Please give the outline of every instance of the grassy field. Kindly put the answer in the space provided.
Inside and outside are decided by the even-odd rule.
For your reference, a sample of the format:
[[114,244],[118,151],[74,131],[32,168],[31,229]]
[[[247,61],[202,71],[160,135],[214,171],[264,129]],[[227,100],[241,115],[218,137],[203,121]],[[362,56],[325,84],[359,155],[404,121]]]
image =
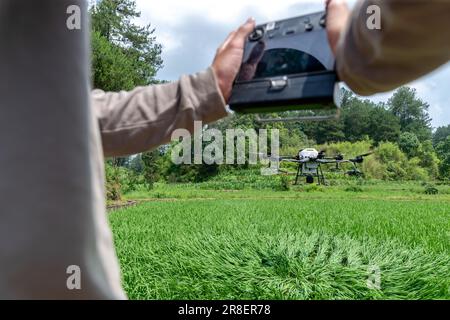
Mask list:
[[117,251],[121,263],[125,288],[131,299],[450,299],[450,191],[448,186],[439,187],[439,195],[426,195],[419,183],[366,183],[360,186],[297,187],[285,192],[270,190],[264,186],[255,188],[244,185],[236,190],[224,190],[222,184],[207,183],[192,185],[159,185],[151,192],[134,192],[126,197],[145,201],[135,207],[112,212],[110,218],[114,233]]

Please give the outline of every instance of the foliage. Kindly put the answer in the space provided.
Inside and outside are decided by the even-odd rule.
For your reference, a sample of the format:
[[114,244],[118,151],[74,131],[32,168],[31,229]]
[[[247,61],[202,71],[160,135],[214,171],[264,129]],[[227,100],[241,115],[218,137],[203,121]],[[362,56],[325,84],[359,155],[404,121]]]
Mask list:
[[428,114],[429,105],[417,97],[417,93],[415,89],[407,87],[402,87],[396,91],[388,103],[389,109],[399,120],[402,132],[414,132],[420,141],[423,141],[431,139],[431,120]]
[[436,188],[437,187],[431,184],[427,184],[425,187],[425,189],[424,193],[428,195],[435,195],[439,193],[439,190]]
[[300,189],[300,191],[304,191],[308,193],[319,192],[324,192],[324,188],[323,187],[316,184],[309,184],[302,186]]
[[432,140],[427,140],[422,143],[419,149],[419,153],[418,157],[420,158],[420,167],[425,168],[431,178],[435,179],[439,177],[439,169],[440,161],[436,152],[432,144]]
[[[247,188],[258,189],[287,190],[289,178],[281,176],[266,177],[261,175],[261,165],[254,166],[242,165],[175,165],[171,159],[171,148],[164,148],[141,155],[135,156],[128,161],[125,166],[116,171],[120,176],[121,191],[132,190],[142,187],[150,190],[157,181],[165,181],[171,183],[193,183],[208,182],[201,185],[201,188],[221,190],[242,190]],[[358,185],[366,184],[369,179],[394,180],[410,180],[427,181],[438,176],[439,161],[429,140],[421,144],[417,156],[410,158],[404,153],[396,143],[390,142],[384,142],[375,147],[373,141],[368,140],[353,142],[339,142],[316,146],[311,145],[320,150],[326,150],[328,156],[343,154],[347,158],[352,158],[372,150],[374,154],[365,158],[365,161],[357,167],[364,173],[365,178],[356,179],[342,174],[352,169],[351,164],[341,164],[337,171],[334,164],[323,167],[328,181],[333,184],[342,184],[351,186],[356,183]],[[283,169],[293,172],[297,169],[295,164],[282,163]],[[296,147],[285,146],[285,150],[292,152],[286,154],[294,154],[298,151]],[[442,169],[445,163],[441,162]]]
[[106,187],[106,195],[108,200],[116,201],[121,200],[123,195],[134,191],[138,189],[140,185],[144,184],[143,176],[136,173],[124,167],[117,166],[110,160],[105,163]]
[[142,174],[144,170],[144,164],[142,159],[142,155],[141,154],[139,155],[133,156],[129,163],[129,166],[130,170],[131,170],[137,174]]
[[419,140],[415,134],[410,132],[403,132],[400,136],[399,142],[399,146],[402,151],[409,157],[413,157],[418,155],[419,149],[421,145]]
[[372,140],[377,144],[383,141],[397,141],[400,133],[400,124],[398,118],[388,110],[384,104],[376,104],[368,100],[362,100],[350,93],[346,93],[345,101],[342,107],[342,120],[344,124],[344,128],[345,140],[353,142],[363,140],[367,137]]
[[[168,149],[162,162],[160,169],[165,180],[170,183],[193,182],[203,182],[215,176],[219,173],[219,166],[216,164],[207,165],[202,158],[201,164],[195,164],[195,158],[194,153],[195,149],[194,144],[194,137],[192,137],[190,142],[191,144],[190,150],[191,152],[190,157],[191,163],[185,163],[178,165],[172,162],[172,155],[173,149],[179,142],[173,142]],[[208,144],[204,141],[201,148],[203,148]]]
[[315,144],[315,141],[310,140],[299,128],[294,128],[290,129],[284,128],[280,128],[280,154],[290,154],[295,155],[301,148],[305,148]]
[[141,27],[133,23],[135,19],[140,17],[140,12],[136,11],[136,4],[134,0],[103,0],[91,9],[93,58],[93,79],[95,88],[112,91],[129,90],[137,86],[150,84],[155,82],[154,78],[158,70],[162,67],[161,50],[161,45],[157,43],[154,35],[154,29],[149,25]]
[[283,175],[280,178],[280,184],[278,188],[278,191],[289,191],[291,189],[290,180],[287,176]]
[[[372,150],[373,141],[369,140],[365,140],[352,143],[347,141],[343,142],[327,144],[318,146],[318,149],[322,150],[326,150],[329,156],[334,156],[340,154],[344,155],[347,158],[352,158],[366,153]],[[377,159],[375,156],[370,156],[365,159],[363,163],[360,167],[361,171],[364,172],[367,178],[384,179],[383,172],[384,168],[382,164]],[[340,167],[341,171],[349,170],[353,167],[348,164],[342,164]],[[333,168],[334,164],[328,166],[330,170]]]
[[377,158],[379,159],[380,163],[384,164],[382,170],[386,172],[383,174],[383,178],[388,178],[393,179],[398,178],[402,178],[407,175],[403,168],[403,164],[405,163],[406,159],[405,155],[401,151],[398,146],[393,143],[384,143],[378,147],[377,152]]
[[[343,100],[340,120],[320,122],[301,122],[282,124],[291,132],[293,128],[298,128],[306,135],[308,139],[316,141],[319,144],[344,141],[351,141],[351,142],[369,139],[373,141],[375,145],[385,141],[398,142],[400,134],[404,132],[414,132],[418,137],[421,142],[431,139],[431,132],[430,119],[428,115],[428,104],[419,99],[415,90],[407,87],[402,87],[396,91],[390,100],[386,103],[374,103],[369,100],[363,100],[347,90],[343,90]],[[270,116],[277,117],[282,117],[286,115],[276,114]],[[287,114],[289,116],[296,116],[293,112]]]
[[386,109],[384,105],[379,105],[372,108],[370,112],[370,124],[368,134],[369,138],[373,140],[376,145],[382,142],[389,141],[397,141],[400,134],[401,130],[400,124],[398,118]]
[[445,140],[439,143],[436,148],[438,154],[441,161],[440,168],[439,166],[440,177],[444,179],[450,179],[450,136],[448,136]]
[[362,192],[364,191],[360,186],[356,185],[350,185],[352,186],[348,186],[345,190],[347,192]]
[[146,189],[153,189],[154,183],[158,181],[160,177],[160,172],[159,172],[161,157],[160,150],[157,149],[155,150],[143,153],[140,157],[142,161],[143,169],[143,174],[145,182]]
[[122,49],[111,43],[97,32],[94,31],[92,35],[92,49],[93,51],[92,62],[93,82],[95,87],[107,91],[131,90],[135,85],[133,77],[134,67],[132,63],[128,58]]
[[118,168],[113,166],[108,161],[105,165],[105,169],[106,189],[106,196],[108,200],[116,201],[121,200],[122,191],[121,193],[121,191],[120,176],[118,172]]
[[316,122],[302,123],[300,126],[305,134],[309,137],[314,137],[314,139],[318,144],[322,144],[328,142],[336,142],[345,140],[345,133],[343,132],[344,126],[341,120],[331,120],[329,121]]
[[444,142],[450,135],[450,125],[446,125],[448,126],[445,126],[437,128],[433,135],[433,146],[436,147],[442,142]]

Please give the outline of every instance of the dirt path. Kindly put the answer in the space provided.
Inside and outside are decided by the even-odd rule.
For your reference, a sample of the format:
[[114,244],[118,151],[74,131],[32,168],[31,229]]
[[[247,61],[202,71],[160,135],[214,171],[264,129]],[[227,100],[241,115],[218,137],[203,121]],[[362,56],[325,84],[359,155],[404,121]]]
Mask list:
[[126,208],[138,205],[141,201],[128,201],[124,203],[120,203],[109,205],[107,207],[107,211],[113,211],[118,210],[124,208]]
[[[138,205],[143,203],[154,202],[165,202],[200,201],[223,200],[254,200],[275,200],[292,201],[305,200],[303,201],[312,200],[335,201],[348,200],[348,198],[334,197],[316,197],[312,196],[306,197],[281,197],[234,197],[224,198],[216,197],[218,198],[207,197],[185,198],[156,198],[138,199],[130,200],[124,203],[120,203],[108,206],[108,211],[115,211],[121,209]],[[403,196],[392,196],[390,197],[386,197],[382,200],[386,201],[403,202],[415,202],[430,201],[435,199],[422,198],[416,199]],[[358,195],[349,200],[358,200],[365,201],[380,200],[380,198],[361,195]],[[448,201],[440,199],[441,201],[446,202]]]

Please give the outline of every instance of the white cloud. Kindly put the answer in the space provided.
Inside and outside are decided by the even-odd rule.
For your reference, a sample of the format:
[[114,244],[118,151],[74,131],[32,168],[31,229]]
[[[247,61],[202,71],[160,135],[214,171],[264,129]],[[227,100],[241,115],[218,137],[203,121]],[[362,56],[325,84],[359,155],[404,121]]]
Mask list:
[[144,13],[144,16],[158,20],[164,21],[167,25],[175,26],[181,24],[184,17],[191,15],[197,15],[201,16],[205,19],[221,24],[233,25],[242,21],[242,13],[247,8],[253,8],[258,11],[258,14],[270,20],[280,18],[285,13],[287,8],[293,5],[302,4],[314,5],[319,8],[323,8],[323,1],[319,0],[285,0],[281,3],[273,0],[230,0],[226,1],[210,0],[194,0],[188,1],[184,0],[165,0],[159,2],[155,1],[137,0],[139,7]]
[[[429,75],[413,82],[407,85],[416,89],[418,97],[430,105],[429,113],[433,120],[431,124],[435,127],[444,126],[450,124],[450,91],[448,90],[450,82],[450,64],[447,64]],[[394,92],[386,92],[388,93],[378,94],[369,98],[376,102],[386,102]]]
[[[165,80],[176,80],[181,74],[192,73],[208,67],[212,60],[217,46],[221,43],[228,33],[251,16],[261,23],[323,10],[325,0],[285,0],[281,1],[265,0],[167,0],[159,1],[137,0],[138,9],[143,13],[139,23],[146,24],[151,23],[156,29],[157,40],[163,45],[163,57],[165,67],[159,72],[158,77]],[[450,82],[450,64],[431,75],[412,83],[411,86],[417,89],[419,97],[430,104],[430,113],[435,127],[450,124],[450,90],[448,90]],[[388,93],[370,97],[375,101],[386,101],[392,93]],[[354,4],[357,0],[349,0],[350,4]]]

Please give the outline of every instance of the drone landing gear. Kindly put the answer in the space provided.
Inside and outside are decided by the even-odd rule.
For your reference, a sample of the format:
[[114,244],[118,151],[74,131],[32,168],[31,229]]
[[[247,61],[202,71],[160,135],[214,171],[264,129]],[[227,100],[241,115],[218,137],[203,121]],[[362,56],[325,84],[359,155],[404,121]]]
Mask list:
[[319,165],[317,172],[318,175],[319,185],[326,185],[325,177],[324,176],[321,166]]
[[305,164],[300,163],[298,166],[295,183],[294,185],[299,185],[300,176],[301,177],[306,177],[306,184],[313,184],[314,182],[314,178],[317,177],[318,185],[326,185],[326,183],[324,175],[322,169],[320,165],[318,165],[315,171],[316,172],[307,172],[305,168]]
[[298,167],[296,176],[295,185],[298,185],[299,183],[299,179],[301,175],[302,165],[303,164],[299,164]]

